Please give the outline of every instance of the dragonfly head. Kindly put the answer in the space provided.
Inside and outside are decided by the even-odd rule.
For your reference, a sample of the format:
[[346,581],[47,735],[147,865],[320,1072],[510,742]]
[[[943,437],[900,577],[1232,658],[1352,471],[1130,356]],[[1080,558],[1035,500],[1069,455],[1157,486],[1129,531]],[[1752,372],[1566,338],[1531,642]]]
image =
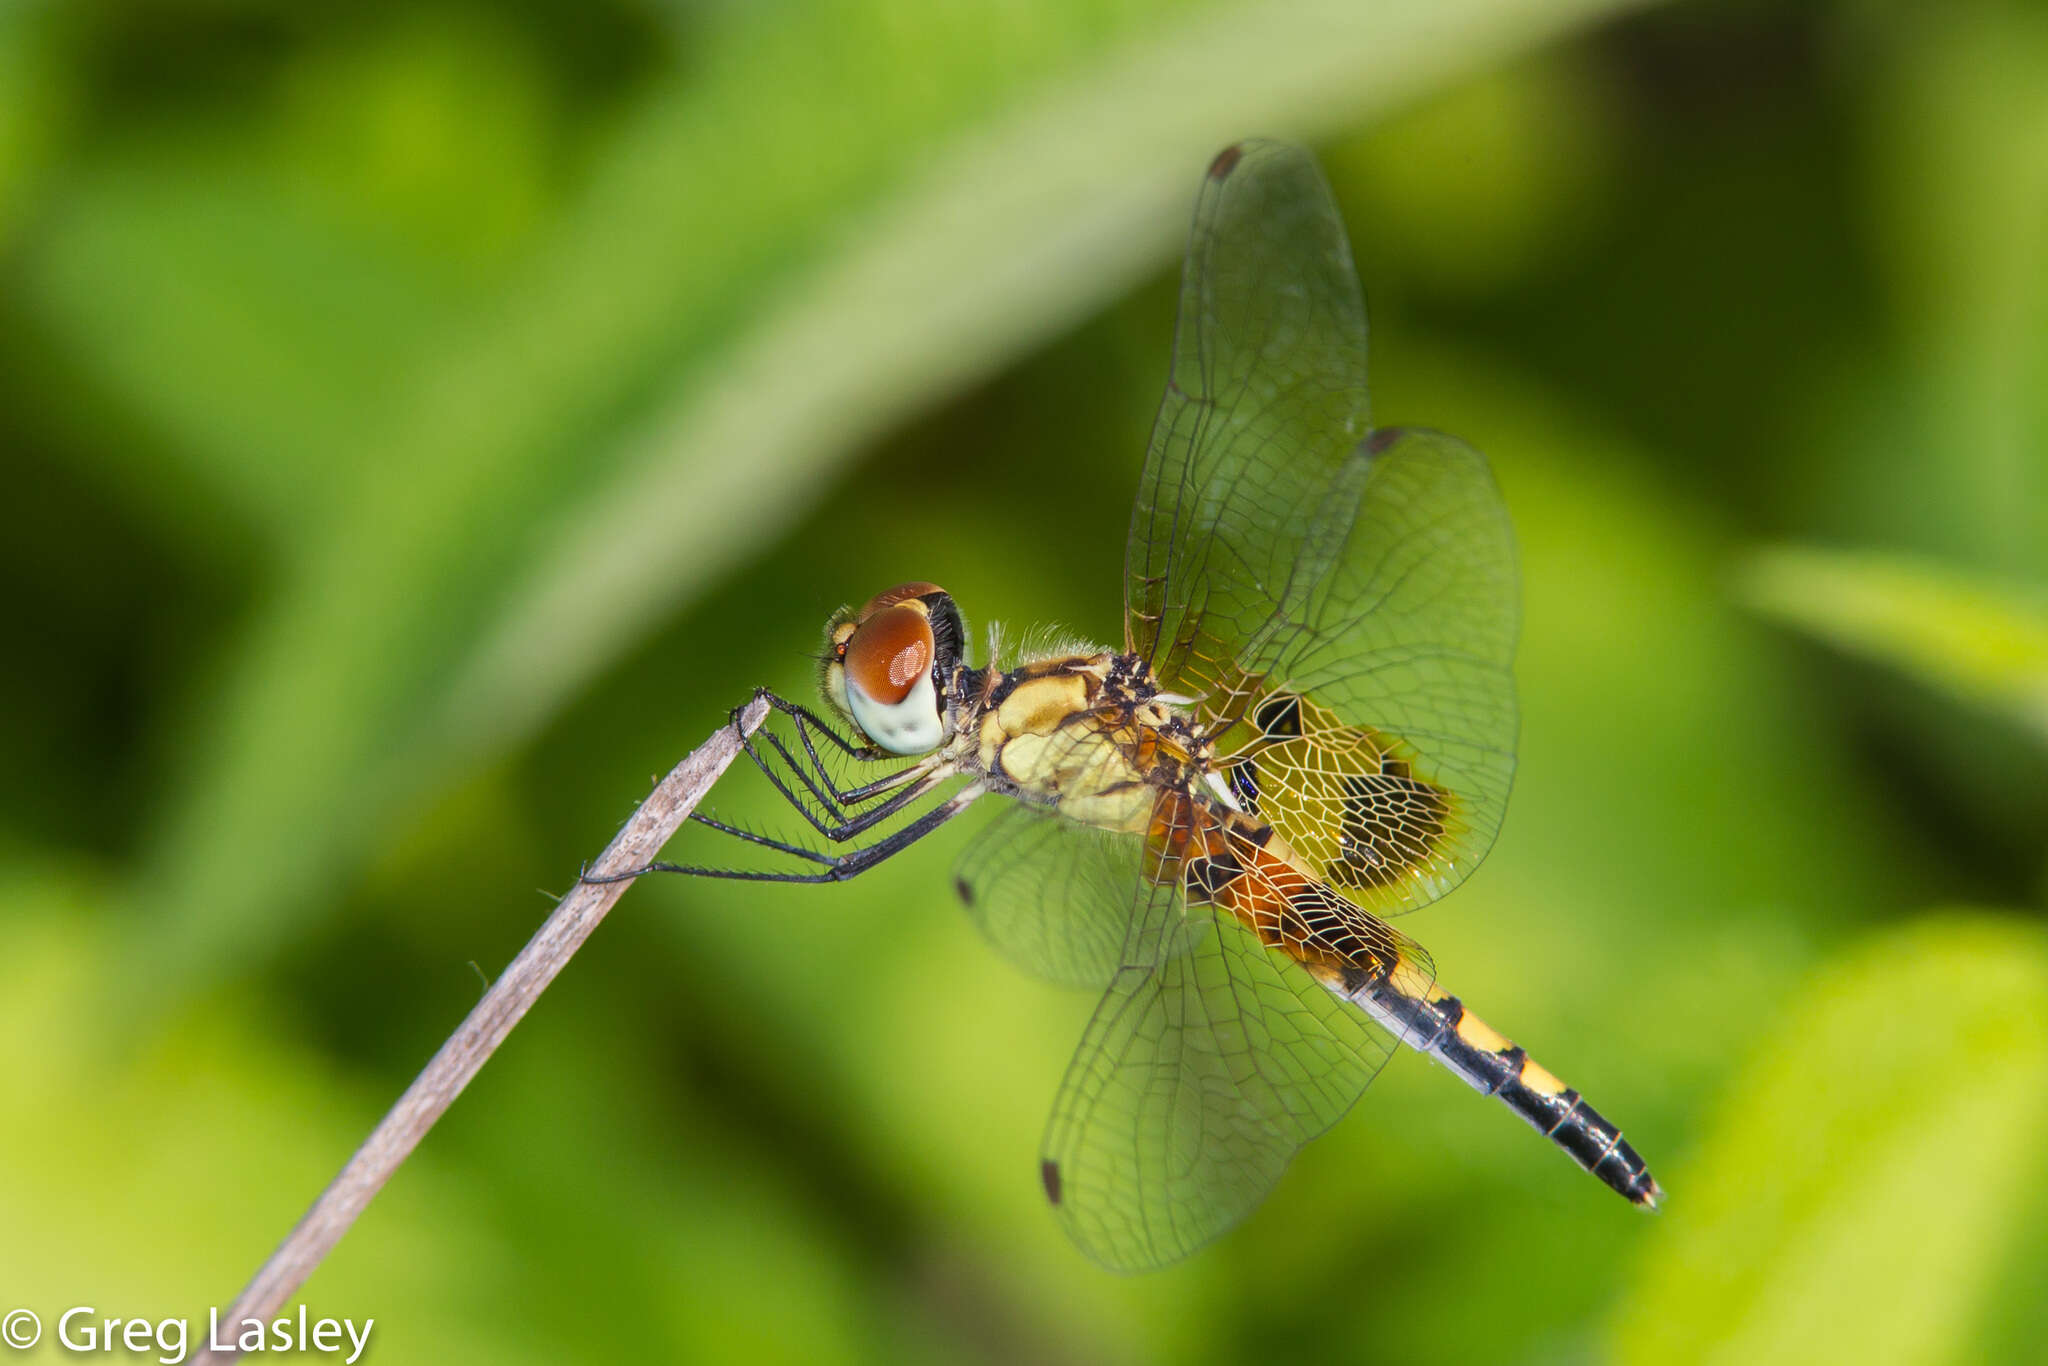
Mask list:
[[820,686],[827,701],[874,745],[905,756],[929,753],[947,742],[953,726],[945,690],[962,658],[965,633],[963,618],[949,593],[933,584],[917,582],[891,588],[857,609],[843,608],[830,620]]

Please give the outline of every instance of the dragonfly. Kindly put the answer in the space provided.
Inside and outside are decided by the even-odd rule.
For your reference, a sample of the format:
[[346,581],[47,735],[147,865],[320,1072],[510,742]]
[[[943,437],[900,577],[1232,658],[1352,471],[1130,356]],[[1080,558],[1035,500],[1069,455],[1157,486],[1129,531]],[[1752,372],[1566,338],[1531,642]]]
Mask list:
[[967,846],[956,873],[957,894],[988,939],[1027,970],[1102,993],[1054,1101],[1038,1169],[1045,1197],[1081,1250],[1112,1270],[1146,1270],[1179,1260],[1236,1225],[1269,1193],[1297,1151],[1346,1113],[1395,1050],[1416,1049],[1523,1118],[1589,1173],[1636,1206],[1655,1209],[1663,1191],[1616,1125],[1439,985],[1429,953],[1388,921],[1443,896],[1469,876],[1496,838],[1513,778],[1518,719],[1512,663],[1520,617],[1510,521],[1486,460],[1463,440],[1425,429],[1370,427],[1364,308],[1342,219],[1313,157],[1298,146],[1250,140],[1219,153],[1200,186],[1185,266],[1169,378],[1151,437],[1126,543],[1123,647],[1051,646],[1003,663],[1000,633],[975,667],[961,608],[935,583],[904,583],[831,617],[819,670],[824,712],[762,690],[781,726],[756,731],[746,750],[828,847],[779,839],[699,813],[692,820],[797,862],[788,869],[726,869],[658,861],[602,880],[660,872],[784,882],[838,883],[878,866],[988,798],[1006,808]]

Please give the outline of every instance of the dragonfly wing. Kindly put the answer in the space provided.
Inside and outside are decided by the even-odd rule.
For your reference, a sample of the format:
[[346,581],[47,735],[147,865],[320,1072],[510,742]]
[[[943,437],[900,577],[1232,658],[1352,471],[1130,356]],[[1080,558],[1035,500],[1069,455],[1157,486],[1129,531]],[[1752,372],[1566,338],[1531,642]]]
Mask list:
[[1365,476],[1348,536],[1307,606],[1307,628],[1292,634],[1276,656],[1249,665],[1262,678],[1242,726],[1224,742],[1234,755],[1233,784],[1274,825],[1310,871],[1365,909],[1387,916],[1428,903],[1461,881],[1487,852],[1499,828],[1511,786],[1518,721],[1512,666],[1518,620],[1514,546],[1506,511],[1483,456],[1457,438],[1421,429],[1377,433],[1355,457]]
[[1023,969],[1062,984],[1100,989],[1116,974],[1128,934],[1132,887],[1138,879],[1142,844],[1137,836],[1104,830],[1065,818],[1049,808],[1009,801],[963,852],[956,874],[956,889],[978,927],[999,950]]
[[[1291,958],[1264,945],[1235,919],[1187,902],[1176,884],[1142,885],[1125,954],[1068,1068],[1045,1137],[1042,1172],[1047,1194],[1073,1239],[1094,1259],[1113,1270],[1136,1271],[1175,1262],[1234,1226],[1267,1194],[1298,1149],[1342,1117],[1388,1057],[1395,1039],[1360,1010],[1336,997]],[[1410,969],[1434,975],[1421,949],[1378,925],[1380,943],[1398,943]]]
[[1127,543],[1126,614],[1128,649],[1146,658],[1164,684],[1228,714],[1239,689],[1236,661],[1283,647],[1285,634],[1303,624],[1307,596],[1320,581],[1348,528],[1345,509],[1329,505],[1330,487],[1368,431],[1365,315],[1342,221],[1322,175],[1306,150],[1277,143],[1250,142],[1228,149],[1213,163],[1198,200],[1183,280],[1170,379],[1157,416]]

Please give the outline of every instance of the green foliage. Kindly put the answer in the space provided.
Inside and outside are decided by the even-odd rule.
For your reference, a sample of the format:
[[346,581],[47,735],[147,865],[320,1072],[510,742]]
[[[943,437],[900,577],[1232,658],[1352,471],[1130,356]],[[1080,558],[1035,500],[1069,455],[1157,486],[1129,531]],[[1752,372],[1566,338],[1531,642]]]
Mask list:
[[1941,564],[1889,556],[1785,547],[1757,553],[1748,563],[1743,580],[1743,595],[1755,606],[1838,647],[1894,667],[1961,700],[1995,708],[2042,738],[2048,738],[2048,595],[2032,595]]
[[[1095,1272],[1042,1209],[1033,1159],[1047,1104],[1092,1002],[1020,977],[978,940],[948,891],[957,835],[835,890],[642,883],[310,1286],[315,1311],[379,1318],[378,1360],[1364,1360],[2023,1359],[2045,1330],[2048,963],[2040,938],[2048,726],[2048,29],[2027,5],[1675,8],[1599,24],[1623,3],[950,3],[311,6],[178,0],[142,7],[19,5],[0,15],[0,447],[15,505],[0,553],[21,667],[0,672],[0,1091],[10,1098],[0,1275],[19,1304],[191,1315],[228,1298],[517,947],[642,790],[758,683],[803,696],[828,611],[910,577],[945,581],[973,619],[1117,638],[1123,527],[1172,332],[1170,277],[1206,158],[1251,133],[1314,140],[1346,211],[1368,296],[1378,419],[1456,431],[1495,463],[1524,571],[1521,768],[1498,849],[1446,905],[1406,921],[1454,989],[1627,1128],[1672,1195],[1646,1220],[1418,1058],[1401,1057],[1243,1229],[1183,1267],[1132,1281]],[[763,784],[739,771],[713,798],[721,813],[788,830]]]
[[1651,1243],[1640,1280],[1617,1325],[1621,1361],[1920,1363],[1980,1359],[1971,1326],[1988,1311],[2001,1270],[2013,1260],[2024,1215],[2039,1198],[2043,1172],[2035,1159],[2048,1135],[2048,943],[2037,928],[2002,918],[1938,915],[1873,940],[1800,985],[1788,1010],[1750,1065],[1734,1075],[1684,1180],[1689,1194]]

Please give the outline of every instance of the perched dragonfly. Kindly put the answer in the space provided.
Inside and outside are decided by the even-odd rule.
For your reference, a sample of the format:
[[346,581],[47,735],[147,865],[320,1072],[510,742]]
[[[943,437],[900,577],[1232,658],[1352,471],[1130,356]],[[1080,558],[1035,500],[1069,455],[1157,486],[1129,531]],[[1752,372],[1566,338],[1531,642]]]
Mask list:
[[[1014,661],[971,665],[961,609],[934,583],[905,583],[831,619],[820,679],[833,719],[764,692],[794,728],[795,744],[764,728],[748,749],[787,801],[843,852],[822,852],[698,815],[712,829],[806,861],[803,871],[741,871],[656,863],[612,877],[660,871],[790,882],[841,882],[902,851],[987,796],[1009,805],[965,852],[955,885],[996,946],[1041,975],[1104,992],[1056,1098],[1040,1162],[1044,1193],[1082,1249],[1111,1268],[1143,1270],[1179,1259],[1236,1224],[1266,1195],[1297,1150],[1343,1115],[1399,1044],[1421,1051],[1527,1120],[1601,1181],[1636,1205],[1655,1208],[1661,1189],[1614,1124],[1438,985],[1429,954],[1385,919],[1435,900],[1467,877],[1494,840],[1509,793],[1518,720],[1511,667],[1519,614],[1511,527],[1483,456],[1441,432],[1368,426],[1364,311],[1340,215],[1311,156],[1288,145],[1247,141],[1218,155],[1199,191],[1170,371],[1127,537],[1123,648],[1063,647]],[[836,775],[864,763],[886,771],[843,787]]]

